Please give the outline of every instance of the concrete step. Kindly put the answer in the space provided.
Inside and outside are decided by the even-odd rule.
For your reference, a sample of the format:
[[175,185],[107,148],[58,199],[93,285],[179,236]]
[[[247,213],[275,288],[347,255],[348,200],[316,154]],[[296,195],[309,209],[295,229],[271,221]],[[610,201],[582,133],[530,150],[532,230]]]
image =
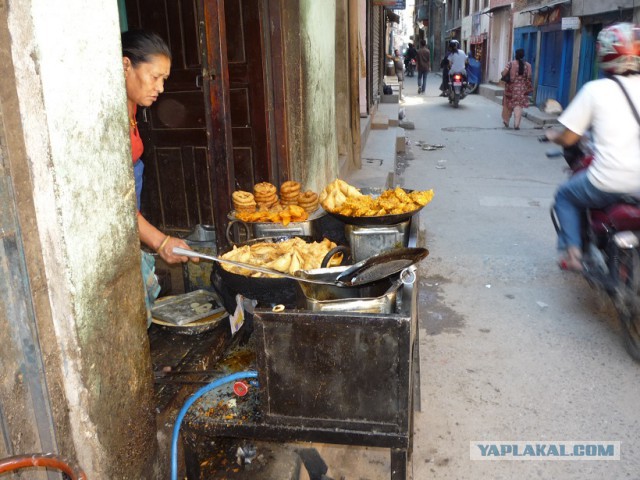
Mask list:
[[399,103],[380,103],[377,108],[377,113],[376,115],[380,114],[386,116],[388,119],[388,126],[397,126],[399,122],[398,116],[399,114]]
[[558,115],[548,114],[542,111],[538,108],[534,106],[524,110],[523,115],[524,117],[542,127],[550,126],[559,124],[558,119]]
[[406,137],[404,133],[404,129],[400,128],[397,129],[396,142],[396,153],[405,153],[406,149]]
[[500,85],[489,83],[484,83],[479,85],[478,90],[479,94],[489,99],[495,101],[496,96],[502,96],[504,91],[504,87]]
[[385,130],[389,128],[389,117],[381,113],[376,113],[373,117],[371,121],[371,130]]

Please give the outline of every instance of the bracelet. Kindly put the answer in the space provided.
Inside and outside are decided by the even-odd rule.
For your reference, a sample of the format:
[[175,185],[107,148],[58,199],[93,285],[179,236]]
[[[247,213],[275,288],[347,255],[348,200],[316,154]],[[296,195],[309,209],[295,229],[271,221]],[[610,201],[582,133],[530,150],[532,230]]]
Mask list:
[[162,241],[160,245],[156,251],[159,254],[166,245],[171,237],[169,236],[171,235],[167,235],[165,239]]

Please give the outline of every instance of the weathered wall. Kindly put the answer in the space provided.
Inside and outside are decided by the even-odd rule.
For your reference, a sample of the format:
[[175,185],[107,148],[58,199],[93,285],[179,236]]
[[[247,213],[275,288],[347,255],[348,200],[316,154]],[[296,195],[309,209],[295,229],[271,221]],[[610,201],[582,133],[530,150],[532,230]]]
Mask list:
[[[291,166],[292,178],[301,181],[305,187],[316,191],[320,190],[338,174],[338,157],[336,127],[335,94],[335,49],[336,5],[335,0],[328,0],[321,2],[310,0],[301,0],[297,2],[285,1],[285,12],[291,7],[297,9],[296,13],[290,11],[285,15],[286,42],[298,42],[286,48],[295,54],[287,57],[287,96],[291,149]],[[299,86],[292,84],[299,79]],[[297,57],[300,63],[295,64]]]
[[25,254],[29,275],[42,290],[36,293],[47,298],[49,310],[36,304],[38,328],[46,359],[48,381],[64,385],[64,398],[51,397],[58,436],[75,447],[75,456],[90,478],[159,478],[151,467],[156,449],[149,351],[146,330],[135,217],[135,199],[128,142],[127,121],[116,2],[101,0],[91,2],[91,9],[81,0],[70,0],[63,3],[40,0],[9,1],[8,20],[15,81],[19,112],[22,122],[24,152],[9,152],[11,172],[27,171],[19,184],[18,205],[33,204],[32,213],[20,206],[17,213],[24,233]]
[[607,12],[618,11],[619,8],[626,9],[636,8],[639,7],[637,0],[600,0],[596,1],[592,0],[572,0],[571,7],[571,14],[575,16],[593,15],[595,14]]

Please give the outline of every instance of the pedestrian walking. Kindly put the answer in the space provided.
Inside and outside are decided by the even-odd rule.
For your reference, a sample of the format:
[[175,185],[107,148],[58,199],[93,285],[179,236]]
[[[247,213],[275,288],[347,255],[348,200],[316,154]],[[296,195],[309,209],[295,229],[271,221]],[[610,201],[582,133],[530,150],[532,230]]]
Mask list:
[[420,48],[417,55],[418,83],[418,94],[424,93],[426,87],[427,75],[430,70],[430,50],[426,47],[426,42],[424,39],[420,41]]
[[448,96],[448,89],[449,83],[448,79],[449,75],[449,65],[448,54],[446,53],[443,59],[440,63],[440,67],[442,70],[442,80],[441,84],[439,88],[442,92],[440,96],[444,97]]
[[506,128],[509,128],[510,120],[513,113],[514,115],[514,129],[519,131],[523,109],[529,107],[529,96],[533,90],[531,78],[532,76],[532,68],[530,64],[524,60],[525,53],[523,49],[517,49],[515,56],[515,61],[510,61],[502,72],[503,79],[506,78],[502,114],[503,123]]

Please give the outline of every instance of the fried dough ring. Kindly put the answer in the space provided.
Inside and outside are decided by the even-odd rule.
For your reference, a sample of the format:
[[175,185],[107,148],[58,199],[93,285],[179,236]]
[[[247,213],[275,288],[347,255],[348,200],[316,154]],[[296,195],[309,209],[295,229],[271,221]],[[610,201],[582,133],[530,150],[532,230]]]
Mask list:
[[298,204],[301,206],[310,205],[318,202],[318,195],[314,192],[310,190],[300,194],[298,198]]
[[273,184],[266,182],[262,182],[254,185],[254,194],[261,196],[268,196],[277,192],[276,188]]
[[232,199],[235,205],[249,205],[255,203],[254,199],[254,195],[249,192],[239,190],[232,193]]
[[281,195],[286,197],[290,196],[294,196],[300,191],[301,187],[300,183],[295,181],[285,181],[280,188]]

